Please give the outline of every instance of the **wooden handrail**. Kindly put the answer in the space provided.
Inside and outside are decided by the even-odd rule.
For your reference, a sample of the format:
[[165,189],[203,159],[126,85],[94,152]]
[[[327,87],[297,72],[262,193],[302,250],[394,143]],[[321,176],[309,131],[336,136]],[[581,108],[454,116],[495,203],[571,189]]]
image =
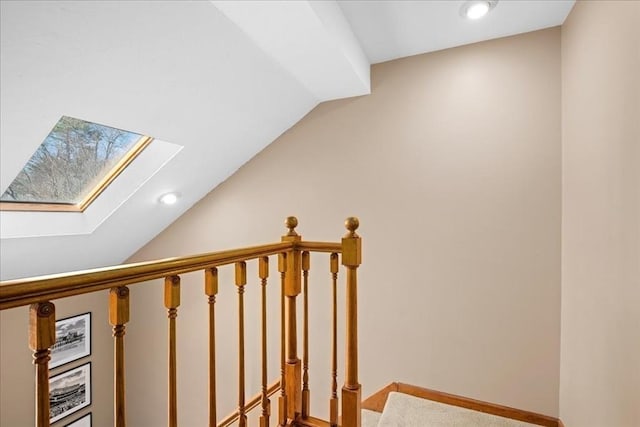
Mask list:
[[294,245],[290,242],[281,242],[239,249],[208,253],[197,255],[164,259],[155,261],[136,263],[76,272],[5,281],[0,282],[0,310],[27,305],[33,303],[89,293],[118,286],[123,286],[190,272],[234,263],[276,254],[293,249]]
[[295,249],[302,251],[318,252],[335,253],[342,253],[342,246],[340,243],[326,242],[301,241],[295,244]]
[[[247,402],[244,406],[244,412],[247,413],[258,406],[261,402],[262,396],[262,392],[260,392],[247,401]],[[217,427],[226,427],[232,424],[237,421],[240,415],[238,409],[218,423]],[[273,383],[267,388],[267,396],[269,397],[276,393],[280,388],[280,380],[278,380]]]
[[37,302],[84,294],[117,286],[122,286],[194,271],[231,264],[239,261],[259,258],[294,249],[322,252],[333,252],[340,253],[342,249],[340,243],[322,242],[303,242],[296,243],[290,242],[281,242],[245,248],[144,262],[74,272],[11,280],[0,282],[0,310],[22,306]]

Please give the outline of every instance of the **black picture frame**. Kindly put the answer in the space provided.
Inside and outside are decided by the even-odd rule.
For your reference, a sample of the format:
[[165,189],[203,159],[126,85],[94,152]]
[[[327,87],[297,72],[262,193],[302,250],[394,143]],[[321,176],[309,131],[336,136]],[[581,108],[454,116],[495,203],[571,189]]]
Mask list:
[[51,359],[49,363],[49,369],[54,369],[91,355],[91,312],[81,314],[61,319],[55,321],[56,335],[56,342],[51,348]]
[[78,411],[91,405],[92,399],[91,376],[91,362],[89,362],[66,371],[54,376],[50,377],[49,382],[50,424],[58,421]]
[[92,413],[90,412],[85,415],[68,424],[67,424],[63,427],[92,427]]

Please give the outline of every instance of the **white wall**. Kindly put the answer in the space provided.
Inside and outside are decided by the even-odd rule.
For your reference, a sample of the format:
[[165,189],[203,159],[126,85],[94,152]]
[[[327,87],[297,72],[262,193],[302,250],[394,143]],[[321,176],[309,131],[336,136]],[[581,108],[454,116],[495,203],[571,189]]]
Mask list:
[[560,416],[566,426],[595,427],[606,426],[631,427],[640,425],[640,107],[640,1],[578,1],[562,29],[563,201],[562,236],[562,328]]
[[[293,214],[300,218],[299,233],[311,240],[339,240],[345,216],[359,215],[363,240],[363,264],[360,270],[360,374],[365,397],[392,381],[401,381],[551,415],[558,416],[560,308],[560,30],[555,28],[375,65],[372,69],[372,95],[322,104],[226,181],[135,255],[132,261],[208,251],[278,240],[285,216]],[[132,425],[164,424],[166,396],[166,314],[163,308],[161,282],[132,288],[133,318],[128,332],[129,406]],[[186,426],[205,423],[206,306],[199,274],[183,277],[183,301],[179,316],[180,356],[180,419]],[[313,269],[323,281],[314,282],[312,385],[314,415],[326,416],[328,385],[328,295],[326,291],[328,263],[319,256]],[[227,363],[220,375],[221,415],[233,409],[235,396],[235,292],[230,272],[225,272],[219,303],[220,360]],[[249,362],[250,394],[257,392],[257,360]],[[278,346],[273,338],[271,378],[278,378]],[[256,303],[256,280],[247,291],[249,307]],[[257,313],[249,308],[246,322],[257,329]],[[271,285],[271,299],[277,301],[277,285]],[[250,338],[248,347],[255,350],[258,338]],[[277,330],[278,314],[274,311],[271,316]]]

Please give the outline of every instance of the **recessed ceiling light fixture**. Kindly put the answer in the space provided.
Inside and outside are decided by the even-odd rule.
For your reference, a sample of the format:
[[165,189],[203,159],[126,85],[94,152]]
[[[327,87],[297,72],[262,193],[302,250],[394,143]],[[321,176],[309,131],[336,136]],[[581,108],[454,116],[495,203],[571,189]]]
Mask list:
[[172,193],[167,193],[163,195],[159,198],[159,202],[162,204],[167,205],[172,205],[176,203],[179,197],[177,193],[176,193],[170,192]]
[[483,17],[496,6],[498,0],[473,0],[464,2],[462,5],[460,11],[460,15],[468,19],[475,20],[479,19]]

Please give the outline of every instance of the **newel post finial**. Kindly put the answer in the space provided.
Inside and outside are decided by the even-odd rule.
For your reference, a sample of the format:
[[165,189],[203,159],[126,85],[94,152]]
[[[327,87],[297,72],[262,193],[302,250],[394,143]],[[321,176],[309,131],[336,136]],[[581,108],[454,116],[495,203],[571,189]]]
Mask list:
[[348,217],[345,221],[345,228],[349,231],[345,237],[358,237],[356,230],[358,229],[359,225],[359,219],[356,217]]
[[298,223],[298,219],[294,216],[288,216],[285,221],[285,225],[289,230],[287,234],[289,236],[296,236],[298,235],[296,231],[295,232],[295,227],[297,227]]

